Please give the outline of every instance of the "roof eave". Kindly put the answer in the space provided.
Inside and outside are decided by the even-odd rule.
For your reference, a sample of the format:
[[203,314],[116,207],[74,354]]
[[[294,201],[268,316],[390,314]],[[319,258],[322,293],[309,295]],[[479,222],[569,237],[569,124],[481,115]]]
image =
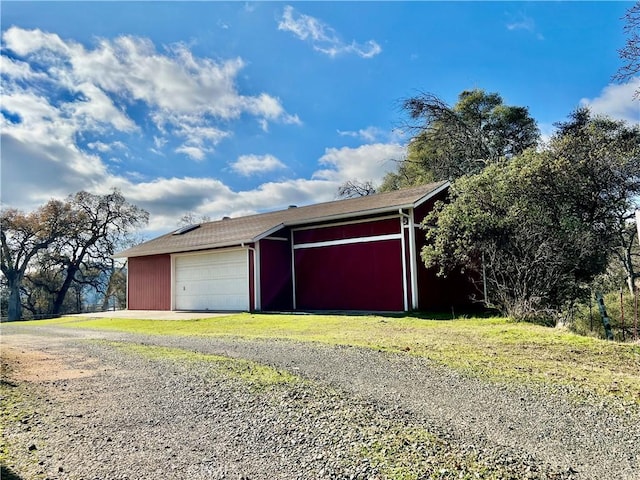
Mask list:
[[445,190],[450,187],[451,183],[450,181],[446,181],[440,186],[433,190],[417,201],[412,205],[416,208],[434,197]]
[[243,240],[240,240],[229,242],[216,243],[168,248],[146,251],[138,253],[127,254],[127,250],[113,255],[112,258],[130,258],[146,256],[180,253],[192,252],[206,250],[210,250],[237,246],[241,246],[254,243],[255,240],[251,239],[247,239]]
[[292,222],[285,222],[285,226],[293,226],[304,225],[314,223],[321,221],[330,221],[339,220],[356,217],[375,215],[382,213],[396,212],[399,209],[413,207],[413,203],[405,205],[398,205],[391,207],[381,207],[376,209],[366,210],[355,212],[318,217]]
[[252,242],[257,242],[271,235],[281,229],[285,227],[285,223],[281,223],[279,224],[274,226],[260,234],[254,237],[251,241]]
[[362,216],[376,215],[382,213],[386,213],[395,212],[402,209],[415,208],[447,189],[450,185],[450,181],[446,181],[440,186],[413,202],[406,203],[372,209],[333,215],[318,217],[295,221],[285,222],[281,226],[293,226],[309,224],[321,221],[330,221]]

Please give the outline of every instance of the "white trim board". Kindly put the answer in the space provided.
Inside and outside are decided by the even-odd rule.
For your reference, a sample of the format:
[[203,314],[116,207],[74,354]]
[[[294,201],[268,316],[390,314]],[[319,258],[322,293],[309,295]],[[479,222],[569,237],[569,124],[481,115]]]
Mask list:
[[402,233],[399,234],[390,234],[373,236],[352,238],[336,240],[307,243],[295,244],[292,249],[317,248],[331,246],[351,244],[364,243],[397,239],[402,240]]

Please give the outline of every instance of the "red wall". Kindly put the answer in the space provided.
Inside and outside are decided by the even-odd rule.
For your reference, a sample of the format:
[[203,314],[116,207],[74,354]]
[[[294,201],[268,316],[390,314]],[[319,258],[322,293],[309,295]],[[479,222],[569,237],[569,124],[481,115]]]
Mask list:
[[382,241],[295,250],[296,300],[296,309],[307,310],[353,310],[402,311],[404,307],[402,284],[402,264],[401,245],[399,240],[387,240]]
[[[260,281],[261,309],[265,311],[285,311],[293,309],[293,293],[291,263],[291,250],[290,241],[274,240],[267,239],[260,240]],[[283,236],[290,237],[288,232],[284,235],[280,232],[275,236]]]
[[[459,272],[451,272],[445,277],[437,277],[437,269],[427,269],[419,255],[426,242],[424,229],[415,228],[416,242],[418,297],[418,310],[424,310],[453,311],[468,310],[478,306],[472,297],[476,299],[481,298],[481,294],[474,285],[468,274],[463,274]],[[435,202],[439,200],[447,201],[447,192],[445,191],[415,209],[414,218],[416,225],[420,224],[424,218],[433,208]]]
[[128,309],[133,310],[171,310],[171,262],[169,254],[141,257],[133,257],[128,259]]

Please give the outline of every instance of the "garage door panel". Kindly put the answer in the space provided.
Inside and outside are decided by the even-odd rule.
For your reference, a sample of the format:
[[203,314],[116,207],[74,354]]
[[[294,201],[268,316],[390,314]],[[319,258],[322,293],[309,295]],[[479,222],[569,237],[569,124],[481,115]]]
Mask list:
[[248,255],[246,250],[234,251],[176,257],[175,262],[175,308],[179,310],[248,310],[249,306]]
[[319,310],[364,310],[401,311],[404,307],[402,280],[401,245],[399,239],[364,243],[339,245],[315,248],[303,248],[295,250],[296,307],[300,309]]

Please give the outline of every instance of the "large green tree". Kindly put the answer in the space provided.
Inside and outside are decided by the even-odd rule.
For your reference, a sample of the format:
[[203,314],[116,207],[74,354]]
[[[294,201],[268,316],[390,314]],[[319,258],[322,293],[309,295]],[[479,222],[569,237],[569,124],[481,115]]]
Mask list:
[[581,296],[587,283],[606,269],[611,254],[620,247],[618,236],[626,227],[628,217],[640,192],[639,129],[606,118],[592,117],[588,110],[582,109],[573,113],[569,121],[558,125],[559,129],[547,148],[537,151],[529,150],[508,160],[504,159],[491,163],[478,174],[463,176],[452,184],[450,204],[440,204],[424,221],[429,242],[421,254],[427,266],[438,266],[442,273],[461,267],[477,271],[486,283],[488,302],[510,316],[523,319],[537,317],[552,318]]
[[582,191],[593,192],[590,199],[591,211],[597,210],[593,204],[597,202],[605,204],[606,208],[593,221],[603,230],[602,235],[609,239],[609,251],[612,255],[611,260],[619,262],[625,273],[627,283],[630,290],[637,275],[634,268],[634,261],[632,252],[635,238],[634,210],[638,207],[637,203],[640,192],[640,129],[638,125],[631,126],[622,121],[617,121],[607,117],[592,115],[588,108],[581,108],[570,114],[568,122],[557,123],[558,131],[551,141],[550,148],[569,159],[579,169],[576,179],[580,179],[580,184],[576,184],[573,191]]
[[40,252],[47,249],[56,241],[67,233],[72,216],[68,204],[55,200],[51,200],[46,204],[32,212],[25,213],[15,209],[7,209],[2,211],[0,219],[1,263],[1,270],[5,278],[8,297],[6,302],[7,308],[7,315],[9,320],[19,320],[22,315],[22,307],[20,291],[26,272],[35,256]]
[[111,257],[117,248],[122,248],[131,242],[130,234],[137,228],[145,225],[148,220],[148,212],[127,202],[121,193],[117,190],[105,195],[97,195],[86,192],[79,192],[63,201],[52,201],[28,214],[9,209],[2,212],[2,272],[5,278],[9,295],[7,303],[9,320],[19,320],[22,315],[22,300],[32,313],[59,314],[66,310],[65,305],[77,305],[77,301],[67,298],[70,291],[82,292],[83,288],[101,289],[115,270]]
[[114,190],[111,194],[97,195],[82,191],[68,198],[67,202],[74,214],[74,219],[70,226],[68,235],[50,246],[51,257],[56,265],[63,280],[56,293],[51,313],[56,314],[60,313],[70,286],[82,279],[82,272],[102,271],[107,275],[111,270],[111,257],[118,248],[126,244],[132,231],[145,225],[148,220],[148,212],[128,202],[118,190]]
[[406,126],[414,135],[409,143],[407,157],[398,164],[398,171],[386,175],[381,190],[391,190],[433,181],[458,178],[463,175],[477,173],[493,162],[510,158],[537,144],[539,133],[535,120],[530,116],[527,108],[505,105],[500,95],[477,89],[460,93],[457,104],[451,107],[433,94],[422,94],[403,101],[403,108],[409,119]]

